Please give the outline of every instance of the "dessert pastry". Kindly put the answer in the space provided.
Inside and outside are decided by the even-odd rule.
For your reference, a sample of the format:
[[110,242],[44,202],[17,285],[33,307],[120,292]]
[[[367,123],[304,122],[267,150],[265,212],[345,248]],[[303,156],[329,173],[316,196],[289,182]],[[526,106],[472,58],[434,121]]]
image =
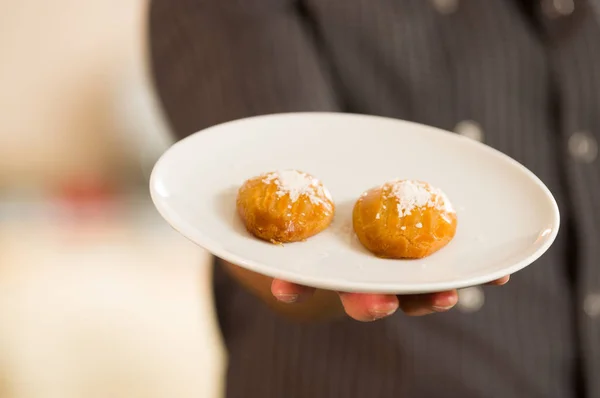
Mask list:
[[248,231],[258,238],[275,243],[282,243],[300,241],[317,234],[327,228],[333,219],[335,207],[330,194],[320,181],[309,174],[295,170],[285,170],[267,173],[247,180],[238,191],[237,202],[237,210]]
[[424,182],[407,180],[398,180],[386,183],[363,193],[356,203],[353,212],[353,227],[358,238],[364,247],[379,257],[396,259],[423,258],[437,251],[448,244],[455,236],[457,225],[457,219],[456,214],[447,196],[440,190],[435,188]]

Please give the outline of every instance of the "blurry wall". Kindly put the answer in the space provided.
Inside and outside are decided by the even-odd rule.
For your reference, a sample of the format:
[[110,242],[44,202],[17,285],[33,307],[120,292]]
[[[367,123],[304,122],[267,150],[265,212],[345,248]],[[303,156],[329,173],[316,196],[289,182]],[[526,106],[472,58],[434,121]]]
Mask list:
[[144,10],[147,2],[140,0],[0,0],[0,187],[14,186],[45,186],[73,176],[84,174],[107,178],[131,180],[147,174],[152,162],[170,140],[151,96],[144,60]]
[[222,353],[213,316],[210,282],[205,254],[170,230],[147,221],[134,225],[102,220],[60,228],[33,220],[0,226],[0,387],[0,398],[216,398],[221,397]]
[[[153,98],[146,67],[144,21],[146,2],[139,0],[0,0],[0,398],[121,398],[214,398],[220,396],[223,355],[216,327],[210,289],[209,255],[168,228],[148,202],[146,180],[154,161],[171,141]],[[65,217],[44,199],[53,188],[82,177],[108,181],[137,192],[137,200],[126,199],[121,207],[89,216]]]

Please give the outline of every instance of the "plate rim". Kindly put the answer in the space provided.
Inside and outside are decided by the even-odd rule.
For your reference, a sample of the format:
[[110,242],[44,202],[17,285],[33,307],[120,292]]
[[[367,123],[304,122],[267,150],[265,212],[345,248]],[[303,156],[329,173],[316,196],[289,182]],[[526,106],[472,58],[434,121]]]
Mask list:
[[[152,168],[149,180],[150,197],[156,209],[168,225],[191,242],[217,257],[246,269],[266,276],[321,289],[351,292],[394,294],[410,294],[427,293],[458,289],[484,284],[500,278],[508,274],[513,274],[529,266],[545,254],[555,241],[561,226],[561,215],[556,199],[550,190],[537,175],[512,157],[486,144],[470,139],[440,128],[420,123],[389,117],[357,113],[337,112],[280,112],[240,118],[213,125],[193,133],[174,143],[162,153]],[[424,283],[403,285],[396,283],[384,283],[344,281],[337,283],[308,276],[263,265],[259,262],[245,259],[229,251],[182,219],[168,206],[155,189],[157,176],[162,164],[172,151],[200,135],[205,135],[225,126],[258,119],[286,118],[286,117],[312,117],[316,116],[333,117],[350,117],[382,120],[420,129],[430,130],[432,134],[443,134],[450,139],[462,140],[469,145],[477,146],[491,155],[500,158],[525,175],[540,188],[551,206],[553,216],[550,235],[539,247],[526,257],[510,266],[479,276],[459,281]]]

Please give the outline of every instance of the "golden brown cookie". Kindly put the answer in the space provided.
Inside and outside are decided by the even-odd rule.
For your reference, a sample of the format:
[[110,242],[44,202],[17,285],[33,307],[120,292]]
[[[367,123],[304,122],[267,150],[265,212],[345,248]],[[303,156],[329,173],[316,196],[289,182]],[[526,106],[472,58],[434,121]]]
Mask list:
[[317,234],[327,228],[333,219],[335,207],[330,194],[321,182],[310,174],[295,170],[284,170],[267,173],[247,180],[238,191],[237,204],[237,210],[248,231],[258,238],[275,243],[282,243],[300,241]]
[[447,245],[455,236],[457,225],[457,216],[447,196],[440,190],[420,181],[398,180],[386,183],[363,193],[356,203],[353,212],[353,227],[360,242],[370,251],[379,257],[399,259],[422,258],[432,254]]

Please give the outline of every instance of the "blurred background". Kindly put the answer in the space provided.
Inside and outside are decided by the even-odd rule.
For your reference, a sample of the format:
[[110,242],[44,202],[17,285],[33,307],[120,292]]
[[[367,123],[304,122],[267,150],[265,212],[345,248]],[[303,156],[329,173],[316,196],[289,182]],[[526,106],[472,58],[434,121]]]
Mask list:
[[143,397],[220,397],[224,357],[212,308],[209,255],[174,233],[157,214],[148,198],[147,181],[154,161],[172,141],[154,99],[147,69],[144,18],[148,2],[141,0],[0,0],[0,398]]

